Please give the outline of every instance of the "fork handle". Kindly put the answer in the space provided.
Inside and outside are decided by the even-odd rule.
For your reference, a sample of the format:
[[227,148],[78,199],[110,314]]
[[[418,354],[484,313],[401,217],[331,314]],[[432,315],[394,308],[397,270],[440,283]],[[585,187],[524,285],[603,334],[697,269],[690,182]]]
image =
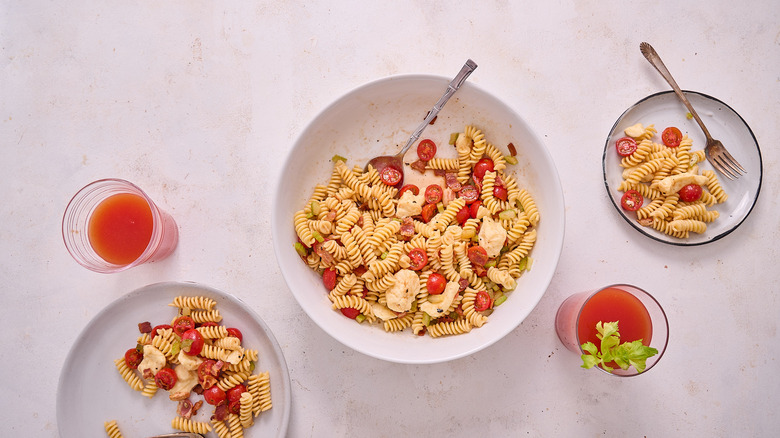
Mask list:
[[645,41],[640,44],[640,50],[644,56],[670,85],[676,94],[681,100],[687,108],[704,133],[708,143],[712,140],[711,135],[695,110],[674,79],[657,53],[651,45]]

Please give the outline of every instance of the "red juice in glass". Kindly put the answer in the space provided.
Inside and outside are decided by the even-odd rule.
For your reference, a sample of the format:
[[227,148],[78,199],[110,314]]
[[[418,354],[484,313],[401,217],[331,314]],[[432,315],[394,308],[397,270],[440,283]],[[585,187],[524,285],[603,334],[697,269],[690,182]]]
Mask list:
[[621,343],[635,341],[641,339],[643,344],[649,346],[652,338],[652,321],[646,308],[637,297],[621,289],[610,287],[595,293],[583,306],[578,317],[578,338],[580,343],[591,342],[598,346],[600,341],[597,337],[596,323],[601,322],[605,323],[618,321],[618,325]]
[[[668,340],[668,321],[660,304],[648,293],[637,287],[624,284],[617,284],[594,290],[577,293],[567,298],[560,306],[555,318],[556,332],[559,338],[566,348],[579,354],[585,354],[581,348],[582,343],[591,342],[600,348],[601,341],[597,336],[596,324],[599,322],[606,323],[618,321],[618,331],[621,343],[635,341],[641,339],[643,344],[658,350],[658,354],[647,358],[645,372],[654,366],[664,353]],[[616,367],[610,374],[621,376],[631,376],[639,374],[633,366],[625,370]]]
[[138,259],[147,247],[152,236],[153,224],[153,218],[151,208],[143,197],[130,193],[118,193],[107,198],[96,207],[89,220],[88,231],[90,244],[98,255],[109,263],[120,265],[128,264]]

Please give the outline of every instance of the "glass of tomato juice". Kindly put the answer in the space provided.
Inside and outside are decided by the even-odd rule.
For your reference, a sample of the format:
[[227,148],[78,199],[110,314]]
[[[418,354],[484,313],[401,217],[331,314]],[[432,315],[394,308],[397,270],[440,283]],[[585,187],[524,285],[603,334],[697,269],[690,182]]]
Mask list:
[[62,233],[66,248],[76,261],[83,266],[96,272],[107,273],[119,272],[144,263],[161,260],[171,254],[178,244],[178,231],[176,223],[170,215],[163,211],[137,186],[127,181],[119,179],[102,179],[86,185],[71,199],[64,213],[62,224]]
[[[580,346],[584,343],[593,342],[598,347],[601,341],[597,337],[596,324],[600,321],[605,323],[618,321],[618,332],[620,336],[620,343],[631,342],[641,339],[643,344],[658,350],[658,354],[647,358],[644,373],[655,365],[663,355],[668,341],[668,321],[664,310],[655,298],[645,291],[635,286],[624,284],[616,284],[601,288],[577,293],[566,299],[560,306],[556,315],[555,323],[557,335],[567,349],[580,354],[585,354]],[[601,371],[614,375],[626,377],[639,374],[632,365],[626,371],[615,365],[613,372],[609,372],[598,366]]]

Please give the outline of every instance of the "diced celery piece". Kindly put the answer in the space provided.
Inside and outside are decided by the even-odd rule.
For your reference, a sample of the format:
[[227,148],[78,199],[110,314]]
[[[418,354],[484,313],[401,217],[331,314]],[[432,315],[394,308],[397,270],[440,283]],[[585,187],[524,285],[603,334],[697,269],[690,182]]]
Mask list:
[[504,220],[508,220],[516,218],[517,216],[516,210],[512,209],[507,209],[509,210],[504,210],[499,213],[499,219]]
[[386,251],[382,253],[380,257],[383,260],[387,258],[389,254],[390,253]]
[[489,261],[485,263],[484,267],[487,269],[491,267],[495,267],[496,265],[496,261],[494,260],[489,260]]
[[321,211],[320,204],[318,201],[311,201],[311,212],[316,216],[318,216],[319,215]]
[[441,213],[445,211],[445,208],[442,202],[438,202],[440,203],[437,203],[437,209],[439,213]]
[[518,269],[521,271],[525,270],[527,265],[528,259],[527,257],[523,257],[525,258],[521,259],[518,265]]
[[355,320],[359,323],[361,323],[366,320],[366,316],[362,314],[360,314],[356,316]]
[[518,162],[517,158],[513,156],[505,156],[504,158],[507,163],[514,165],[516,165]]
[[324,238],[318,231],[314,230],[312,230],[312,236],[320,243],[324,242]]
[[347,161],[347,159],[337,154],[332,157],[331,161],[335,163],[337,161],[342,161],[346,163]]
[[501,295],[501,296],[497,298],[494,302],[493,306],[496,307],[500,305],[506,301],[507,300],[507,296],[505,295]]
[[294,247],[297,253],[302,257],[306,257],[307,253],[306,249],[303,244],[299,242],[294,242]]
[[451,133],[449,143],[450,145],[454,145],[456,142],[459,135],[459,133],[455,132],[456,133]]
[[422,322],[424,326],[429,326],[431,321],[430,315],[428,313],[424,312],[423,311],[422,318]]

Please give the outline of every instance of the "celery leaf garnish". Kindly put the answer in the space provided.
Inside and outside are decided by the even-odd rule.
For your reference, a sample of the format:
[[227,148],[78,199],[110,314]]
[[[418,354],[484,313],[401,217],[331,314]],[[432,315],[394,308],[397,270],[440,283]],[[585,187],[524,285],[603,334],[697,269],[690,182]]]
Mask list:
[[581,367],[589,369],[599,364],[607,372],[611,372],[615,369],[607,364],[614,362],[624,371],[633,365],[640,373],[646,369],[646,360],[658,353],[657,349],[643,345],[641,339],[630,342],[620,343],[620,338],[617,321],[606,323],[600,321],[596,324],[597,336],[600,340],[600,348],[591,342],[582,343],[581,348],[586,353],[581,356],[583,363]]

